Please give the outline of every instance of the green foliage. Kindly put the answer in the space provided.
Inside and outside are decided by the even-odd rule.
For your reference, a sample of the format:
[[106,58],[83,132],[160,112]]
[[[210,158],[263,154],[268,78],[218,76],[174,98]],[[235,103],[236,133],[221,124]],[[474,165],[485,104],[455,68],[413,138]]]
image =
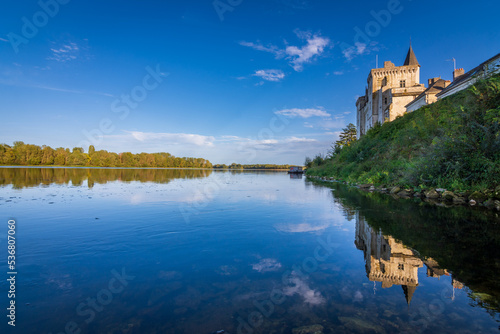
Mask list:
[[305,160],[305,167],[309,169],[309,168],[318,167],[323,165],[327,162],[327,158],[323,157],[323,155],[321,154],[317,154],[314,158],[306,157]]
[[96,151],[92,144],[89,148],[89,153],[84,153],[84,148],[76,147],[71,150],[63,148],[54,149],[48,146],[38,146],[24,143],[20,141],[15,141],[12,147],[5,144],[0,144],[0,165],[24,165],[33,166],[40,165],[49,166],[53,165],[60,166],[82,166],[105,167],[161,167],[208,168],[212,168],[212,164],[207,160],[200,158],[181,158],[175,157],[167,153],[155,153],[151,154],[147,153],[134,154],[127,152],[119,154],[110,152],[104,150]]
[[333,144],[329,153],[329,157],[333,157],[339,153],[342,149],[344,147],[350,146],[351,144],[357,140],[357,132],[356,128],[354,124],[350,123],[351,124],[348,124],[346,128],[344,128],[339,136],[339,139]]
[[19,189],[31,187],[37,187],[41,185],[60,184],[65,184],[82,185],[87,180],[88,187],[91,188],[96,184],[103,184],[120,180],[126,182],[136,181],[166,184],[176,179],[191,179],[208,177],[213,171],[209,169],[151,169],[121,168],[117,169],[95,168],[30,168],[26,169],[6,168],[0,168],[0,187],[11,185],[15,189]]
[[414,188],[441,187],[453,190],[478,189],[500,185],[500,75],[496,75],[480,82],[466,90],[415,111],[388,123],[378,124],[368,131],[366,135],[337,151],[327,163],[308,170],[309,175],[330,176],[353,183],[368,183],[405,186]]

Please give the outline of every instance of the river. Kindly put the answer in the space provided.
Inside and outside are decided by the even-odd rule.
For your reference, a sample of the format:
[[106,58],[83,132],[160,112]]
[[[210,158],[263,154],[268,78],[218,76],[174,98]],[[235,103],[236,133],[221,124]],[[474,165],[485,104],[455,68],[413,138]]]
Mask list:
[[[8,279],[7,252],[8,220],[16,222],[16,297],[8,299],[9,281],[0,279],[1,327],[12,333],[172,333],[180,334],[253,333],[325,334],[330,333],[491,333],[499,331],[500,267],[500,221],[496,212],[462,207],[447,208],[415,200],[395,199],[387,195],[365,192],[339,184],[319,184],[281,172],[141,169],[31,168],[0,168],[1,255],[0,274]],[[16,329],[8,325],[7,308],[14,298],[16,307]]]

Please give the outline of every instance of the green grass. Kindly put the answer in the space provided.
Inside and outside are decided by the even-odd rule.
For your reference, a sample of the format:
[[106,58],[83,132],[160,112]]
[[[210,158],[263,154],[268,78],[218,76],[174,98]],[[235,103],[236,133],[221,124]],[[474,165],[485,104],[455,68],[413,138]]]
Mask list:
[[336,155],[320,166],[307,169],[307,175],[327,176],[352,183],[371,183],[377,185],[395,185],[417,189],[441,187],[453,190],[477,190],[495,187],[500,184],[500,75],[496,75],[488,79],[480,81],[466,90],[398,118],[392,122],[375,126],[363,137],[349,146],[345,147]]

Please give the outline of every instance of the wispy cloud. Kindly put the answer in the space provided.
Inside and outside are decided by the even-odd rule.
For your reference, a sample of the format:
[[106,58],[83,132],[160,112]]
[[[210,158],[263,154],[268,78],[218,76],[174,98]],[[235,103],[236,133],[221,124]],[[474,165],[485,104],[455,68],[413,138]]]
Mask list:
[[189,144],[197,146],[214,146],[215,137],[211,136],[205,136],[196,134],[174,133],[157,133],[133,131],[129,132],[133,138],[141,142],[157,140],[163,141],[170,144]]
[[342,50],[342,52],[345,58],[349,61],[353,59],[357,56],[371,54],[369,53],[379,51],[378,43],[374,41],[373,41],[369,43],[371,44],[359,43],[361,42],[356,42],[354,46],[351,46]]
[[259,51],[267,52],[271,53],[275,55],[277,59],[281,58],[285,56],[285,51],[281,49],[274,45],[270,44],[266,46],[265,46],[261,43],[258,41],[255,43],[242,41],[238,43],[243,46],[249,47]]
[[306,134],[280,137],[258,138],[247,136],[222,135],[214,136],[192,133],[154,133],[135,130],[122,130],[122,133],[103,135],[101,143],[96,145],[96,149],[104,149],[109,151],[120,152],[130,151],[134,153],[147,152],[151,153],[158,152],[168,152],[176,156],[186,156],[201,157],[209,160],[214,163],[224,163],[229,164],[234,162],[243,163],[267,163],[271,161],[284,164],[289,163],[301,164],[306,155],[317,151],[319,147],[328,148],[331,142],[330,138],[324,142]]
[[73,89],[69,89],[51,86],[46,85],[27,81],[20,80],[19,77],[15,79],[0,79],[0,85],[29,88],[40,89],[59,92],[77,94],[90,94],[103,96],[110,97],[116,97],[113,95],[108,93],[92,91],[81,90]]
[[275,114],[281,115],[289,117],[299,117],[303,118],[318,117],[330,117],[331,115],[324,110],[325,109],[320,107],[318,108],[311,108],[301,109],[297,108],[287,109],[280,110],[275,112]]
[[339,129],[345,127],[348,123],[344,118],[343,116],[341,117],[337,117],[334,119],[326,120],[321,124],[322,128],[326,130],[335,129]]
[[306,41],[306,44],[301,46],[287,45],[284,49],[272,44],[264,45],[258,41],[257,43],[243,41],[239,43],[240,45],[253,48],[253,49],[274,54],[275,58],[278,59],[284,58],[288,60],[289,64],[298,72],[302,71],[305,64],[313,62],[317,57],[321,55],[324,51],[331,43],[329,39],[318,34],[312,34],[308,32],[304,32],[299,30],[294,31],[299,39]]
[[285,75],[283,71],[274,69],[270,69],[272,70],[259,70],[255,72],[254,76],[260,77],[265,80],[273,82],[277,82],[280,81],[285,78]]
[[52,53],[47,59],[48,60],[53,60],[59,62],[66,62],[71,61],[77,59],[78,56],[80,52],[80,48],[77,44],[73,42],[70,42],[57,47],[50,48]]
[[297,36],[302,37],[307,41],[306,45],[301,47],[293,46],[288,46],[286,49],[286,53],[291,61],[292,66],[294,70],[299,72],[303,70],[304,64],[310,62],[317,56],[321,55],[330,42],[329,38],[325,38],[317,35],[312,35],[298,31],[297,32]]
[[9,40],[5,39],[0,37],[0,41],[5,42],[9,42]]
[[339,76],[344,74],[344,72],[342,71],[334,71],[333,74]]

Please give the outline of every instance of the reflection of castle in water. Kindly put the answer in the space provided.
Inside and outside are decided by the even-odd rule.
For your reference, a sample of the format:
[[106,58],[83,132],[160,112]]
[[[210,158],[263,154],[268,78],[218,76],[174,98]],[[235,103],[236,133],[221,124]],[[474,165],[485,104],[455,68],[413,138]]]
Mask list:
[[[418,285],[418,269],[426,265],[428,277],[438,277],[444,275],[450,275],[446,269],[441,269],[436,261],[430,258],[423,261],[418,256],[415,251],[405,246],[390,236],[385,236],[380,232],[375,232],[371,226],[366,222],[364,218],[357,213],[356,216],[356,231],[355,244],[358,249],[364,251],[367,276],[371,282],[382,282],[382,288],[388,288],[394,285],[398,285],[402,286],[408,305],[409,304]],[[459,281],[452,280],[453,288],[457,288],[461,289],[463,286]]]

